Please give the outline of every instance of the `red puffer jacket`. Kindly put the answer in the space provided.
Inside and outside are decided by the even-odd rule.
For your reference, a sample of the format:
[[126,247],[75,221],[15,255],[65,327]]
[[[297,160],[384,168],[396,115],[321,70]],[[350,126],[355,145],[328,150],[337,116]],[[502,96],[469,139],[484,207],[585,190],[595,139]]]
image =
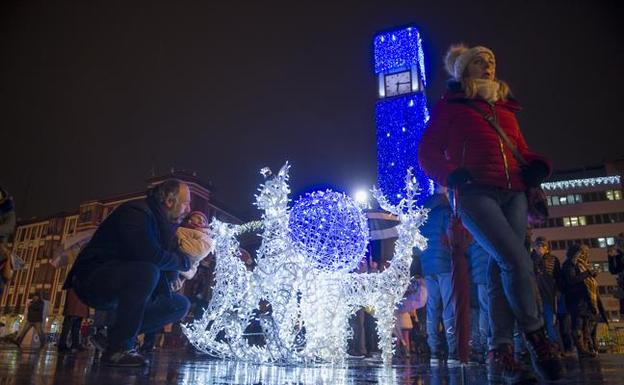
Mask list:
[[[419,162],[425,173],[439,184],[446,186],[448,175],[457,168],[464,167],[471,173],[474,184],[492,186],[513,191],[524,191],[526,187],[520,176],[520,166],[512,152],[481,114],[466,105],[468,101],[462,91],[449,90],[434,107],[431,118],[423,134],[419,147]],[[497,121],[512,142],[527,161],[539,160],[551,167],[545,158],[530,152],[519,127],[515,114],[521,108],[515,100],[498,101],[492,106],[479,97],[470,101],[476,106],[489,114],[495,113]]]

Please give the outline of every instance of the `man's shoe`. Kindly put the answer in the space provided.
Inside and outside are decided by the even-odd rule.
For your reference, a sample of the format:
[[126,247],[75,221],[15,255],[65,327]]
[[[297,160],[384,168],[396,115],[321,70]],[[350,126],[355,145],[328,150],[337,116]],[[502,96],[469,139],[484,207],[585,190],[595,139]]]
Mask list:
[[563,376],[563,367],[556,348],[553,345],[546,336],[544,328],[542,328],[530,333],[525,333],[525,337],[527,342],[527,349],[529,352],[533,366],[537,373],[546,381],[555,381],[561,379]]
[[128,350],[126,351],[119,351],[113,352],[109,351],[105,351],[102,357],[102,361],[105,365],[109,366],[126,367],[138,367],[145,366],[149,364],[149,360],[135,350]]
[[497,348],[489,351],[487,355],[487,376],[490,383],[515,385],[526,384],[534,384],[538,382],[533,374],[525,369],[515,361],[511,344],[503,344]]

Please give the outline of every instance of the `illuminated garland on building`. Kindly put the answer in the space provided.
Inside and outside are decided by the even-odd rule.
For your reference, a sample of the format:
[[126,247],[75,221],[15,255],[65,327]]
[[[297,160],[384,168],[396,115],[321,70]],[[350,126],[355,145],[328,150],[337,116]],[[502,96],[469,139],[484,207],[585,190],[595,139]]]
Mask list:
[[[214,236],[216,263],[213,296],[201,319],[183,326],[184,333],[196,348],[217,357],[260,363],[265,362],[303,363],[316,362],[342,362],[346,357],[347,343],[352,334],[348,321],[349,317],[362,307],[369,307],[375,314],[383,361],[389,364],[393,351],[394,310],[403,296],[410,279],[409,271],[413,247],[426,248],[426,240],[418,230],[427,217],[427,210],[416,205],[417,182],[409,169],[406,179],[404,198],[394,207],[378,189],[372,192],[382,208],[397,216],[400,221],[394,255],[388,268],[381,273],[361,274],[350,272],[341,261],[336,266],[326,259],[330,254],[325,253],[316,236],[310,238],[300,237],[293,241],[293,230],[288,225],[310,222],[294,231],[318,231],[314,224],[320,224],[318,215],[304,215],[291,221],[292,213],[288,206],[288,163],[277,175],[265,181],[256,197],[256,204],[262,211],[262,243],[257,254],[257,265],[253,271],[247,271],[243,262],[239,258],[239,244],[236,237],[241,227],[214,220],[211,225]],[[323,192],[330,198],[315,203],[305,200],[301,207],[320,205],[327,210],[331,201],[338,203],[326,215],[337,218],[336,224],[349,216],[363,217],[361,211],[356,215],[351,210],[360,208],[334,193]],[[259,321],[266,344],[261,346],[248,343],[246,330],[253,321]],[[369,231],[361,228],[358,222],[353,231],[349,230],[347,236],[329,240],[336,249],[345,246],[343,242],[354,237],[359,240]],[[262,313],[259,305],[263,300],[270,304],[271,311]],[[314,247],[302,248],[293,243],[311,240]],[[350,255],[349,260],[360,260],[365,257],[363,250],[360,255]],[[318,268],[320,260],[333,268]]]
[[620,184],[620,176],[608,176],[606,177],[601,177],[560,181],[542,183],[541,185],[544,190],[569,189],[584,187],[592,187],[598,185],[616,184]]

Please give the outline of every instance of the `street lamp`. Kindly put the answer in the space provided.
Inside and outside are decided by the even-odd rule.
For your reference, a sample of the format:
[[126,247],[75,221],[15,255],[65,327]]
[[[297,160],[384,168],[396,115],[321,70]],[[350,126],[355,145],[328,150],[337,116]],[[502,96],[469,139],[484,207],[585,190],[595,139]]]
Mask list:
[[355,192],[354,197],[355,200],[358,205],[363,209],[370,209],[369,194],[366,190],[359,190]]

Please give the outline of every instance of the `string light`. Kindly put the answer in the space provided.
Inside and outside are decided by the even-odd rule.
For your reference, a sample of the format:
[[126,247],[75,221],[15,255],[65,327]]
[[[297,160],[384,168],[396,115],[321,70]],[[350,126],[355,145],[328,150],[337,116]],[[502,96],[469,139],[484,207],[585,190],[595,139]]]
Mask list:
[[542,183],[541,185],[544,190],[569,189],[573,188],[586,187],[592,187],[597,185],[616,184],[620,184],[620,175],[615,176],[599,177],[594,178],[578,179]]
[[418,198],[423,201],[429,194],[430,179],[420,169],[418,165],[418,147],[428,119],[425,93],[416,93],[378,101],[376,108],[377,142],[377,161],[378,185],[387,196],[392,197],[392,202],[397,203],[402,197],[403,184],[402,179],[407,169],[412,168],[420,186],[428,188]]
[[[418,163],[418,146],[424,129],[429,119],[424,88],[427,84],[425,74],[424,53],[420,34],[415,27],[411,26],[378,34],[374,39],[374,73],[382,77],[387,73],[396,72],[410,69],[413,77],[418,77],[418,81],[414,80],[413,90],[417,92],[391,98],[384,98],[377,102],[376,111],[378,162],[378,184],[383,192],[396,204],[402,197],[402,178],[408,168],[412,167],[420,186],[429,187],[431,182],[420,169]],[[422,201],[431,194],[428,187],[418,198]]]
[[302,254],[312,258],[309,262],[319,269],[352,271],[356,268],[368,245],[369,234],[367,220],[361,209],[354,200],[344,194],[328,190],[309,193],[297,200],[290,213],[289,226],[291,238],[296,249]]
[[400,68],[410,68],[415,65],[420,69],[419,74],[422,84],[426,86],[426,80],[424,66],[424,54],[422,46],[422,40],[419,32],[414,26],[377,34],[374,38],[373,43],[374,65],[374,73],[378,74]]

